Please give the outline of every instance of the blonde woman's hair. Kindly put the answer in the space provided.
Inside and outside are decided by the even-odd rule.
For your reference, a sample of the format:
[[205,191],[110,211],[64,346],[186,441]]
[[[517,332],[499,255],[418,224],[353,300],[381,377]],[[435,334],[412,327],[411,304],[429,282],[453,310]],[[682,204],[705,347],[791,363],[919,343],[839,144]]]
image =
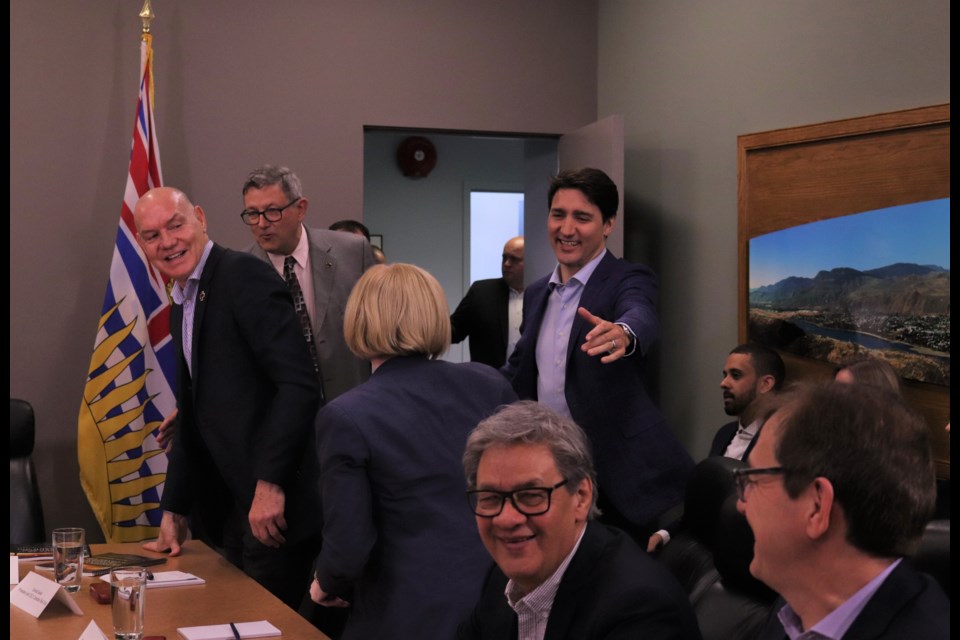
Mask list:
[[376,358],[420,354],[436,359],[448,349],[451,339],[451,327],[447,302],[441,284],[430,274],[417,266],[401,263],[374,265],[361,276],[348,299],[345,312],[344,333],[347,345],[358,357],[369,360]]

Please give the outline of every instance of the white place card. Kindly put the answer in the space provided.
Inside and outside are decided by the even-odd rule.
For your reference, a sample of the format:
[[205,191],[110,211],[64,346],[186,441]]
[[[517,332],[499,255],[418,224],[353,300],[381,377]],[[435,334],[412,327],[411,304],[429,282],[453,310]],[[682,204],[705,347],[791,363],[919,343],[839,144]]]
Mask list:
[[79,640],[109,640],[107,636],[102,631],[94,620],[92,620],[81,635]]
[[36,618],[41,614],[52,601],[57,600],[61,602],[77,615],[83,615],[83,611],[70,595],[56,582],[31,571],[11,592],[10,599],[11,603]]
[[10,555],[10,585],[18,584],[19,580],[19,558],[14,555]]

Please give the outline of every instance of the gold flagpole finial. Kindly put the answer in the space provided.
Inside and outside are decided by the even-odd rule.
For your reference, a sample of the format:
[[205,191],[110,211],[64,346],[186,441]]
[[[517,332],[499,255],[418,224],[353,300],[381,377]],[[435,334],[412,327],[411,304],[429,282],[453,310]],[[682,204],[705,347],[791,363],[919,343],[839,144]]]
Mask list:
[[142,34],[149,34],[151,29],[150,23],[154,18],[155,16],[152,9],[150,0],[145,0],[143,7],[139,14],[142,22]]

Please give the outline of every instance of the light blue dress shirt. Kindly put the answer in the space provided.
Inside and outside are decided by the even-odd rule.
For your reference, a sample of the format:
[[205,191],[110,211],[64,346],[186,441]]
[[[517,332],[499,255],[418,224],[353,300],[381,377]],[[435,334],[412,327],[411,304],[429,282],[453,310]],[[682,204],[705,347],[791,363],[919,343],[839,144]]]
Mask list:
[[564,393],[568,347],[572,327],[584,288],[598,265],[606,253],[605,249],[585,265],[565,283],[560,282],[560,264],[555,268],[548,283],[549,294],[547,303],[536,344],[536,360],[538,372],[537,389],[538,401],[560,414],[572,418]]
[[[174,282],[171,291],[171,297],[175,303],[181,305],[183,309],[182,318],[182,350],[190,374],[192,379],[192,354],[193,338],[192,334],[195,314],[196,300],[197,302],[200,278],[213,245],[212,241],[208,239],[200,260],[192,273],[188,276],[186,286],[181,286],[180,282]],[[206,294],[202,292],[201,303]]]

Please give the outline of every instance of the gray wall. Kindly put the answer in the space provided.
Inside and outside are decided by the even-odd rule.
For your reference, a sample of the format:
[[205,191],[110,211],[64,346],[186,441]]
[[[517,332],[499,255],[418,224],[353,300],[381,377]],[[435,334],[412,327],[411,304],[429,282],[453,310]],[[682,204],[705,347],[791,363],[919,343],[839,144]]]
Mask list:
[[[662,406],[695,457],[703,456],[712,433],[723,420],[717,386],[724,355],[736,343],[736,135],[949,101],[949,0],[629,0],[597,3],[573,0],[505,0],[483,2],[339,0],[282,2],[161,0],[156,2],[157,120],[166,183],[184,188],[206,207],[213,236],[229,246],[242,246],[249,238],[236,219],[240,206],[238,188],[246,171],[262,161],[284,162],[299,171],[311,200],[311,222],[321,225],[362,212],[363,125],[563,133],[610,114],[623,113],[627,139],[625,249],[627,258],[649,262],[662,274],[663,336],[659,371]],[[15,0],[11,8],[11,394],[35,402],[40,428],[37,456],[49,527],[77,523],[96,529],[77,484],[76,420],[117,222],[129,150],[138,62],[136,4],[121,0],[77,4],[58,0]]]
[[600,5],[599,119],[609,114],[624,113],[626,137],[626,257],[652,264],[661,275],[662,331],[660,378],[661,406],[697,460],[706,455],[714,430],[729,419],[722,411],[719,381],[725,355],[737,342],[737,135],[950,102],[950,37],[948,0],[685,0],[603,1]]
[[[553,0],[547,12],[540,0],[489,0],[485,2],[346,0],[263,2],[251,0],[154,0],[156,114],[165,183],[185,189],[206,210],[211,236],[229,247],[244,247],[252,238],[237,218],[242,206],[239,188],[247,171],[264,162],[288,164],[299,173],[310,201],[308,222],[322,227],[340,218],[363,217],[363,125],[545,133],[569,131],[596,119],[597,6],[585,0]],[[139,68],[140,1],[15,0],[11,5],[11,198],[11,394],[34,403],[38,421],[37,461],[48,527],[78,524],[93,532],[98,529],[79,486],[76,453],[77,418],[115,238],[129,157]]]

